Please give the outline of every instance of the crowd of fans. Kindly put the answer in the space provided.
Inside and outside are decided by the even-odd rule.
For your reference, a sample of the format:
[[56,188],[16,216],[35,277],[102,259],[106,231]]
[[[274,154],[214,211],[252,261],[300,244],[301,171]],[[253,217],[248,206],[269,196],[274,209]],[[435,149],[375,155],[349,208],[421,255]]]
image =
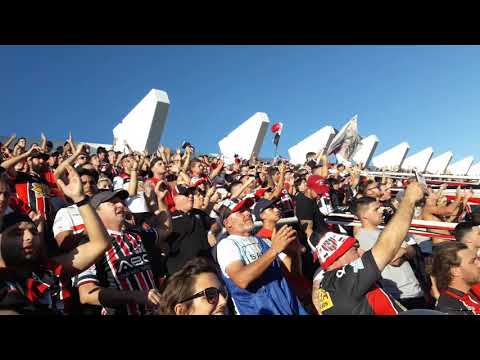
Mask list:
[[[400,183],[394,178],[362,176],[361,167],[330,163],[324,153],[307,153],[304,165],[294,165],[283,159],[268,161],[235,158],[234,163],[226,165],[221,157],[198,154],[188,142],[175,151],[161,145],[154,154],[132,151],[119,152],[101,147],[94,153],[86,144],[75,144],[70,136],[63,146],[55,148],[42,133],[42,144],[28,144],[26,139],[13,136],[1,146],[0,189],[0,312],[6,314],[26,314],[185,315],[276,315],[399,314],[419,310],[450,314],[480,314],[480,261],[477,255],[480,244],[479,214],[468,207],[472,190],[458,189],[456,200],[450,201],[443,195],[446,185],[433,189],[411,179]],[[408,235],[413,218],[430,221],[459,222],[454,231],[432,228],[433,237]],[[362,226],[335,225],[328,219],[334,213],[353,214]]]

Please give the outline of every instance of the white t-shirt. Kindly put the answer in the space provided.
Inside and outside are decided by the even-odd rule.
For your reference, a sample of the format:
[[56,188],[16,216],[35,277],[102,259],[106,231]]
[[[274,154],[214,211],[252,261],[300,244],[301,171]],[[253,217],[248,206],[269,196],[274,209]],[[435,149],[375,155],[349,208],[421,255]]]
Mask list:
[[67,207],[60,209],[56,214],[53,226],[53,233],[55,237],[62,232],[68,231],[72,231],[74,235],[78,234],[83,233],[84,229],[84,222],[76,205],[72,205]]
[[[139,179],[138,182],[138,188],[137,195],[127,198],[125,202],[129,209],[133,213],[140,213],[149,212],[149,207],[148,209],[147,203],[144,196],[143,185],[143,181]],[[113,179],[113,184],[114,190],[122,189],[128,191],[129,185],[129,180],[125,181],[122,177],[118,176]]]
[[[408,261],[404,261],[398,268],[388,264],[382,272],[382,278],[380,281],[384,290],[390,294],[394,299],[403,299],[414,298],[423,296],[423,292],[417,279]],[[356,236],[362,250],[366,251],[371,249],[377,241],[380,234],[380,230],[372,230],[360,229]],[[412,239],[408,239],[407,244],[412,241]]]
[[[230,235],[220,241],[217,246],[217,260],[223,274],[228,278],[229,277],[225,269],[232,263],[236,261],[241,261],[245,266],[259,259],[262,255],[259,239],[253,236],[243,237],[245,236]],[[267,245],[271,246],[271,240],[263,238]],[[282,259],[286,256],[281,252],[278,257]]]

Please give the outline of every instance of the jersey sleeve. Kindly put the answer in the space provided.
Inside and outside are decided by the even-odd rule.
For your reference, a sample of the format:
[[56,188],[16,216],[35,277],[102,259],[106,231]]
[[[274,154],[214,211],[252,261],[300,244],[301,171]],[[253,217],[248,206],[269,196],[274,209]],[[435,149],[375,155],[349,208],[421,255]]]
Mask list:
[[62,208],[56,214],[53,226],[53,233],[55,238],[59,233],[67,231],[73,231],[74,227],[74,225],[73,221],[66,208]]
[[116,190],[123,189],[124,181],[122,177],[118,176],[113,179],[113,186],[114,190]]
[[217,251],[217,260],[219,265],[222,272],[227,278],[229,277],[226,272],[226,268],[232,263],[236,261],[241,261],[242,259],[239,249],[233,241],[227,238],[222,240],[218,243],[216,251]]
[[340,269],[336,270],[337,286],[342,287],[343,289],[342,293],[349,294],[356,298],[361,298],[380,280],[381,274],[370,250],[364,253],[364,255],[348,265]]
[[73,285],[78,288],[82,285],[86,284],[87,283],[93,283],[99,285],[100,282],[97,275],[97,269],[95,264],[89,268],[84,271],[73,278]]

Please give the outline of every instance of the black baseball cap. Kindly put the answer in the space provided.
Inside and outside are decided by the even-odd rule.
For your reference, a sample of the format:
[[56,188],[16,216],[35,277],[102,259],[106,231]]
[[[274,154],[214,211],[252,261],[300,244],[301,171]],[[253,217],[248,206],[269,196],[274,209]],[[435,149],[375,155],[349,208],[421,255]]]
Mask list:
[[4,216],[2,220],[2,224],[0,228],[0,233],[1,233],[8,228],[18,223],[22,222],[26,222],[33,223],[33,222],[30,218],[30,217],[22,213],[14,212]]
[[103,191],[96,194],[91,198],[90,203],[92,207],[96,209],[101,204],[105,202],[107,202],[116,197],[120,198],[122,200],[126,200],[129,196],[129,195],[128,191],[120,189],[121,190],[111,191]]
[[261,199],[257,201],[254,207],[253,212],[256,221],[261,221],[260,216],[263,211],[269,208],[272,208],[276,206],[276,205],[280,200],[281,199],[277,198],[273,200]]
[[188,196],[191,194],[193,195],[195,192],[195,187],[190,187],[183,185],[177,185],[177,194],[180,195]]
[[30,158],[35,159],[33,158],[42,159],[46,161],[50,158],[50,155],[42,152],[36,152],[31,155],[30,154]]

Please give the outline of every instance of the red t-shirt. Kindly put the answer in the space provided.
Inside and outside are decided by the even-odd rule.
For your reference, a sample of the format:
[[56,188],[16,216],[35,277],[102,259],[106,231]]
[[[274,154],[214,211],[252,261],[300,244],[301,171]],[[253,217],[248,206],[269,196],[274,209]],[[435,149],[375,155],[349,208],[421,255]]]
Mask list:
[[[166,195],[164,200],[167,206],[169,211],[171,212],[175,211],[175,206],[173,198],[176,193],[175,190],[170,187],[169,186],[169,190]],[[154,177],[147,179],[146,182],[151,182],[155,185],[157,185],[158,182],[162,180],[161,179]]]
[[478,283],[472,286],[470,291],[478,298],[480,299],[480,283]]

